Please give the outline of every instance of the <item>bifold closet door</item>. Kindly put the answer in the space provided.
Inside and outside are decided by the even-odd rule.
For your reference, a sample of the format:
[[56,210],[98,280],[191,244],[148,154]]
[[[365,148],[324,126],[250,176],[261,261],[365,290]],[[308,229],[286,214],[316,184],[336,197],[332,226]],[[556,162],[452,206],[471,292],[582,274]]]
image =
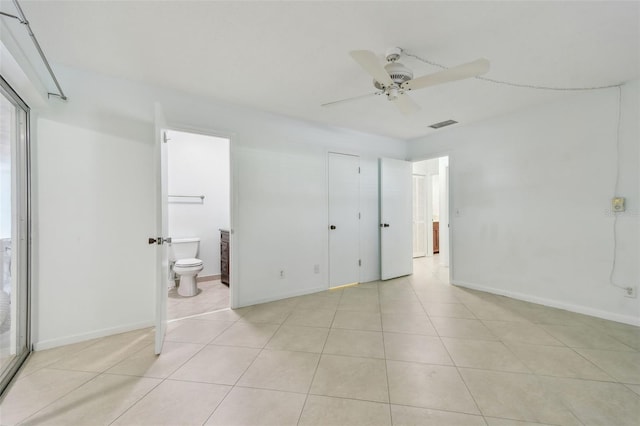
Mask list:
[[413,259],[412,216],[413,198],[412,163],[400,160],[381,158],[379,162],[380,214],[380,251],[381,279],[385,280],[401,276],[412,274]]
[[359,282],[359,160],[357,156],[334,153],[329,153],[328,157],[329,195],[328,229],[329,235],[329,288]]

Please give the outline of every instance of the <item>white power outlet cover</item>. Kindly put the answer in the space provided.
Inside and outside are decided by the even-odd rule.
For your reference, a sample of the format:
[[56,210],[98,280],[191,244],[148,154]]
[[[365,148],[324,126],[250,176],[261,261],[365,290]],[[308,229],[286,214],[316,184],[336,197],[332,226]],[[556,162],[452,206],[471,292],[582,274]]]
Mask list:
[[623,197],[614,197],[612,200],[612,210],[615,212],[624,212],[625,210],[625,198]]

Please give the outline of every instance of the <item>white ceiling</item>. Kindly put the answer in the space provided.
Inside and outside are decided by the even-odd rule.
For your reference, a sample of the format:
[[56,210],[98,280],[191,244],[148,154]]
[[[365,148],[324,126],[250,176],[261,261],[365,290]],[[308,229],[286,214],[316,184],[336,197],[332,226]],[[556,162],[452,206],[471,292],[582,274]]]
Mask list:
[[[614,84],[640,77],[640,3],[636,1],[616,2],[460,1],[378,1],[374,2],[242,1],[21,1],[22,7],[51,62],[186,91],[307,120],[405,139],[435,132],[426,126],[447,119],[468,123],[548,100],[566,93],[509,87],[475,79],[446,84],[410,93],[422,110],[409,118],[402,115],[383,97],[373,97],[329,108],[319,107],[322,103],[373,92],[372,80],[348,55],[349,50],[368,49],[382,55],[388,47],[397,46],[437,63],[452,67],[484,56],[492,62],[486,77],[526,84],[565,87],[585,87]],[[401,60],[418,76],[440,70],[411,58]],[[9,3],[3,0],[1,10]]]

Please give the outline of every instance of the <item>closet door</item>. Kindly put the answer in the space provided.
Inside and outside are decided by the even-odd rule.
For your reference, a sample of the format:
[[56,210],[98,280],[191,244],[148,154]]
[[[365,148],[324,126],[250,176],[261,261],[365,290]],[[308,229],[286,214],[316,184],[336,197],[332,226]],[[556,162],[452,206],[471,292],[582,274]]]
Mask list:
[[329,197],[328,227],[329,237],[329,288],[359,282],[359,157],[355,156],[335,153],[328,153]]
[[380,216],[380,229],[381,279],[385,280],[411,274],[413,263],[412,212],[412,163],[400,160],[383,158],[379,160]]

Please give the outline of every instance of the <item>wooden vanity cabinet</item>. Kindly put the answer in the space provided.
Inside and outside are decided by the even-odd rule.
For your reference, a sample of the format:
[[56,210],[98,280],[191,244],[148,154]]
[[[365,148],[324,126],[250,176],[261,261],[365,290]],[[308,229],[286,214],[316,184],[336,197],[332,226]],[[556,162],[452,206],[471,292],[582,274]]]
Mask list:
[[439,253],[439,222],[435,221],[433,223],[433,253]]
[[229,246],[229,231],[221,229],[220,231],[221,235],[220,242],[220,254],[221,282],[229,287],[229,275],[230,271],[229,266],[230,251]]

